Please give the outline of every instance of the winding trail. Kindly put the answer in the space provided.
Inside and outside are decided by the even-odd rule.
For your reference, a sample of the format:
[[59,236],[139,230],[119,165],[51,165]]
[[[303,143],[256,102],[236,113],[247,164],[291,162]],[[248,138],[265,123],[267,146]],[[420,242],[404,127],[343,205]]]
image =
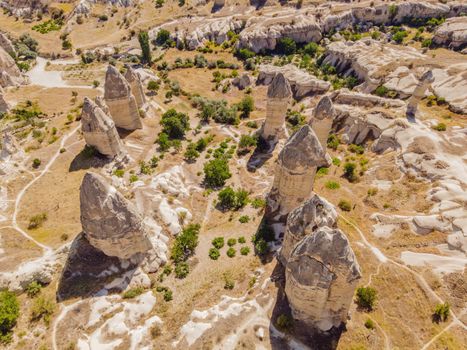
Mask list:
[[60,154],[60,151],[64,146],[67,140],[77,132],[81,128],[78,126],[63,137],[58,148],[56,152],[49,161],[41,172],[35,177],[20,191],[16,197],[15,203],[14,210],[12,217],[11,227],[14,229],[27,239],[31,241],[44,250],[44,251],[49,252],[52,250],[52,248],[39,242],[31,236],[20,227],[17,222],[17,217],[19,210],[20,204],[23,197],[29,188],[43,176],[47,173]]

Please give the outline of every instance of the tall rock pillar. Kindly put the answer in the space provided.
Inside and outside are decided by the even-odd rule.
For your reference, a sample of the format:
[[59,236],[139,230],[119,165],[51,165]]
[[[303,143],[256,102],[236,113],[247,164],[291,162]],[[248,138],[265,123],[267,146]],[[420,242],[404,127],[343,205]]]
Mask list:
[[328,96],[323,96],[320,100],[314,110],[313,115],[309,123],[319,140],[322,147],[325,150],[327,146],[327,142],[330,132],[332,128],[333,121],[336,114],[333,104],[331,100]]
[[289,101],[292,95],[291,87],[288,81],[282,73],[277,73],[268,88],[267,97],[267,101],[266,118],[261,131],[261,137],[265,140],[275,142],[283,132],[285,127],[285,119]]
[[141,81],[139,75],[135,72],[131,66],[127,65],[126,67],[125,78],[129,84],[131,89],[131,92],[135,98],[138,106],[138,108],[142,109],[145,103],[146,103],[146,99]]
[[406,111],[408,117],[414,117],[417,111],[419,104],[421,100],[425,95],[426,90],[430,88],[432,83],[434,82],[434,77],[431,69],[423,74],[413,92],[411,97],[409,98],[407,108],[407,113]]
[[131,87],[127,81],[114,66],[109,65],[106,73],[104,99],[109,108],[111,116],[114,121],[116,126],[123,129],[130,130],[141,129],[142,125],[136,100],[131,91]]
[[306,200],[312,196],[313,184],[317,168],[327,163],[324,151],[317,137],[309,125],[305,125],[289,139],[279,155],[272,189],[268,198],[268,215],[279,221],[283,221],[291,211],[300,205]]

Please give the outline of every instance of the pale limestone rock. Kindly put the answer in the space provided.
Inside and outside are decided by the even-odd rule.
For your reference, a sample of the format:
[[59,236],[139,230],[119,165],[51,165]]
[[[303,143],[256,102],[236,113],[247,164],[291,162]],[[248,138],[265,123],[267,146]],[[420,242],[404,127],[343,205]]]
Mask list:
[[0,46],[0,87],[4,87],[15,86],[25,84],[27,80],[20,71],[12,57]]
[[142,106],[146,103],[146,99],[141,81],[139,76],[136,72],[131,66],[127,65],[126,64],[126,68],[125,77],[129,84],[131,89],[131,92],[135,98],[139,109],[144,107]]
[[332,228],[336,227],[337,221],[337,213],[333,206],[323,198],[320,197],[315,194],[311,198],[307,200],[299,207],[294,210],[288,215],[286,229],[281,249],[278,258],[284,266],[286,265],[294,248],[302,239],[311,234],[318,229],[325,226]]
[[2,131],[0,158],[3,161],[13,159],[19,159],[24,153],[20,146],[11,132],[11,128],[7,128]]
[[267,101],[266,118],[261,131],[261,137],[265,140],[275,142],[284,133],[286,113],[287,112],[288,104],[292,95],[291,89],[289,83],[282,73],[278,73],[274,78],[271,84],[269,85],[267,95]]
[[448,68],[442,69],[436,68],[432,70],[434,78],[432,85],[433,90],[436,96],[444,98],[449,105],[449,109],[456,113],[463,114],[467,114],[467,62],[463,62],[456,64],[451,64]]
[[84,177],[80,190],[80,199],[81,221],[85,236],[92,246],[100,250],[108,256],[113,256],[123,259],[129,259],[138,254],[146,254],[152,247],[149,237],[149,231],[136,207],[121,194],[100,175],[93,173],[87,173]]
[[296,99],[300,99],[306,96],[324,93],[330,89],[331,85],[330,83],[319,79],[305,71],[300,69],[292,64],[288,64],[282,67],[271,65],[261,65],[259,68],[259,73],[256,84],[269,85],[277,74],[282,73],[289,83],[291,87],[293,94]]
[[346,322],[350,305],[352,301],[357,283],[361,276],[360,269],[353,251],[347,238],[339,228],[321,227],[305,237],[293,250],[286,266],[286,277],[285,292],[291,308],[293,317],[312,329],[325,332],[334,327],[338,327]]
[[1,86],[0,87],[0,113],[4,113],[8,111],[10,107],[9,103],[6,101],[3,95],[3,90]]
[[109,107],[110,113],[117,127],[128,130],[142,129],[142,125],[136,100],[134,96],[131,92],[131,88],[129,84],[114,66],[110,65],[109,64],[106,75],[104,98],[106,103]]
[[119,136],[113,121],[98,105],[89,99],[85,97],[81,116],[82,132],[87,145],[95,147],[99,153],[108,157],[113,158],[120,154],[124,153],[124,146]]
[[464,17],[457,17],[448,19],[441,25],[436,29],[434,35],[433,39],[433,43],[451,48],[455,50],[460,50],[464,49],[467,45],[467,17],[463,16]]
[[325,153],[317,137],[309,125],[305,125],[290,138],[280,153],[278,159],[273,185],[268,198],[268,211],[273,217],[277,216],[280,221],[312,195],[314,178],[318,167],[327,164]]
[[414,117],[416,113],[418,105],[422,99],[425,95],[426,90],[430,88],[434,80],[433,74],[431,70],[430,70],[423,74],[413,92],[413,93],[408,102],[407,109],[407,116]]
[[327,140],[331,131],[336,112],[334,108],[332,100],[327,95],[321,98],[313,112],[312,118],[310,119],[309,123],[319,140],[323,149],[325,150],[327,146]]
[[321,29],[314,16],[309,16],[302,14],[291,13],[282,16],[272,17],[263,16],[259,17],[252,16],[247,22],[245,28],[239,35],[239,47],[247,47],[257,53],[266,50],[274,50],[279,39],[287,37],[293,39],[296,43],[318,42],[322,39]]

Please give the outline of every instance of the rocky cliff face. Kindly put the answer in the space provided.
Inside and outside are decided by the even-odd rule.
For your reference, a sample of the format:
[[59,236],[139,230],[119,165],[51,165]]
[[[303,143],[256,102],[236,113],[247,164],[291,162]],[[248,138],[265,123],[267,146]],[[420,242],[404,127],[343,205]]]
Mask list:
[[272,65],[261,65],[259,68],[259,73],[257,81],[257,84],[267,85],[271,84],[275,76],[280,73],[287,79],[291,87],[294,97],[298,100],[306,96],[325,93],[329,89],[331,85],[330,83],[319,79],[305,71],[301,70],[293,64],[289,64],[281,67]]
[[9,53],[8,53],[0,46],[0,87],[18,86],[18,85],[27,83],[27,79],[23,75],[18,68],[15,62],[12,58]]
[[285,119],[289,101],[292,95],[291,89],[289,83],[282,73],[278,73],[274,78],[271,84],[269,85],[267,95],[267,103],[266,118],[261,131],[261,136],[264,140],[271,141],[269,140],[276,141],[280,136],[284,134],[285,126]]
[[280,153],[278,159],[273,186],[268,198],[268,210],[270,215],[282,221],[291,211],[297,207],[312,195],[313,183],[317,168],[327,163],[324,150],[315,134],[309,125],[305,125],[296,133],[290,138]]
[[131,67],[127,65],[126,67],[125,78],[128,82],[130,86],[131,90],[131,92],[135,98],[138,106],[138,108],[142,108],[146,102],[146,99],[141,81],[139,76]]
[[117,127],[129,130],[142,129],[142,123],[139,114],[138,106],[135,98],[131,91],[131,88],[129,84],[122,74],[113,66],[109,65],[106,73],[104,99],[109,108],[111,116]]
[[352,301],[357,282],[361,277],[360,269],[348,240],[341,230],[324,226],[319,228],[299,242],[292,252],[286,266],[286,283],[285,290],[294,318],[302,322],[312,329],[324,332],[341,325],[346,322],[349,308]]
[[149,237],[149,232],[148,227],[144,224],[143,219],[134,205],[125,198],[100,175],[93,173],[87,173],[84,177],[80,190],[80,199],[81,221],[85,236],[92,245],[109,256],[114,256],[123,259],[129,259],[140,253],[147,253],[152,247]]
[[8,54],[12,55],[16,54],[16,51],[13,44],[12,43],[5,34],[1,33],[0,34],[0,47],[4,49]]
[[124,153],[124,146],[119,136],[114,123],[110,117],[95,103],[89,99],[85,98],[82,111],[81,118],[82,129],[83,135],[87,144],[94,147],[103,155],[112,158],[120,154]]
[[455,50],[464,50],[467,46],[467,17],[456,17],[445,20],[446,22],[439,26],[435,31],[433,39],[433,42],[438,45],[442,45],[446,47],[451,48]]

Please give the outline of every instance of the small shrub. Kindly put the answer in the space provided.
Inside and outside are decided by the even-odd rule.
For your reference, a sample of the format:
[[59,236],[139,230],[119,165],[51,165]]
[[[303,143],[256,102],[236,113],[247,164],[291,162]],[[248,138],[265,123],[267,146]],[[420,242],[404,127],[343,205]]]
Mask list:
[[31,312],[30,321],[38,321],[43,319],[47,326],[49,324],[51,316],[52,316],[55,310],[55,303],[51,300],[44,297],[38,297],[35,301],[32,307]]
[[213,239],[211,243],[212,243],[212,244],[215,248],[220,249],[224,246],[224,238],[222,237],[217,237]]
[[276,320],[276,323],[279,329],[283,330],[287,330],[291,328],[293,324],[292,318],[287,315],[283,314],[282,314],[278,316]]
[[336,151],[340,143],[340,141],[337,135],[333,134],[330,134],[327,141],[327,146],[332,149]]
[[236,253],[236,250],[234,248],[230,247],[227,251],[227,256],[231,258],[235,257]]
[[220,253],[218,249],[216,248],[210,248],[209,252],[209,256],[212,260],[216,260],[220,257]]
[[131,299],[136,297],[140,295],[144,292],[144,288],[142,287],[135,287],[124,292],[122,296],[125,299]]
[[376,326],[375,325],[374,321],[372,319],[368,318],[365,322],[364,325],[366,328],[371,330],[375,329]]
[[364,147],[360,145],[352,144],[350,144],[348,148],[350,152],[355,153],[360,155],[364,153]]
[[338,182],[332,181],[328,181],[325,183],[325,187],[332,190],[338,189],[340,188],[340,184]]
[[184,261],[193,254],[198,244],[198,238],[200,227],[200,225],[196,224],[190,224],[179,233],[172,248],[171,257],[176,263]]
[[19,316],[19,304],[16,296],[14,293],[7,291],[0,291],[0,343],[9,343],[11,340],[11,331],[16,324],[17,320]]
[[338,166],[340,166],[341,162],[341,160],[339,158],[333,157],[332,160],[333,165]]
[[251,206],[256,209],[262,208],[266,207],[266,200],[262,198],[256,198],[251,201]]
[[341,210],[349,212],[351,210],[352,206],[350,202],[346,200],[340,200],[338,204],[338,206]]
[[356,164],[351,162],[348,162],[344,164],[344,177],[348,179],[348,180],[352,182],[356,180],[357,179],[357,175],[355,173],[357,165]]
[[41,291],[42,285],[37,282],[38,281],[32,281],[26,288],[26,292],[28,296],[28,297],[32,298],[38,295]]
[[242,247],[240,250],[241,255],[244,255],[245,256],[249,254],[250,252],[250,248],[248,247]]
[[434,321],[438,323],[442,321],[443,322],[447,320],[449,316],[450,310],[450,306],[448,302],[446,302],[441,304],[437,304],[434,311],[433,316]]
[[217,158],[207,162],[204,166],[204,181],[208,187],[214,188],[224,186],[226,180],[231,177],[229,166],[227,160],[223,158]]
[[357,298],[356,302],[359,307],[366,309],[371,311],[374,307],[377,299],[377,293],[375,289],[371,287],[359,287],[357,290],[357,295],[356,293]]
[[47,215],[46,213],[42,213],[32,216],[29,220],[28,229],[35,229],[41,227],[43,223],[47,220]]
[[231,290],[235,287],[235,282],[229,275],[225,274],[224,275],[224,280],[225,284],[224,285],[224,289]]
[[238,238],[238,243],[242,244],[246,243],[246,241],[245,237],[242,236]]
[[124,176],[125,172],[123,169],[115,169],[113,173],[116,176],[120,178],[122,178]]
[[442,132],[442,131],[446,131],[447,127],[446,124],[442,123],[438,123],[435,127],[434,125],[433,128],[434,130]]
[[374,196],[378,193],[378,189],[376,188],[369,188],[367,192],[367,195],[370,196]]
[[138,176],[134,174],[130,175],[129,179],[130,183],[133,183],[139,180]]
[[185,262],[181,262],[175,265],[175,276],[180,279],[182,279],[186,277],[188,275],[189,271],[189,265]]
[[239,220],[240,223],[248,223],[250,221],[250,217],[248,215],[244,215],[240,217]]
[[41,164],[41,160],[37,158],[36,157],[33,161],[32,165],[35,169],[39,168]]
[[382,85],[381,85],[377,87],[374,92],[377,96],[384,97],[386,96],[389,90],[389,89]]
[[322,168],[319,168],[316,175],[319,177],[322,176],[327,175],[329,172],[329,168],[325,167],[320,167]]
[[228,238],[227,244],[230,248],[231,247],[235,245],[236,245],[237,241],[235,238],[230,238],[229,240]]
[[169,289],[165,291],[164,292],[163,297],[164,301],[168,302],[172,300],[173,298],[173,292]]

